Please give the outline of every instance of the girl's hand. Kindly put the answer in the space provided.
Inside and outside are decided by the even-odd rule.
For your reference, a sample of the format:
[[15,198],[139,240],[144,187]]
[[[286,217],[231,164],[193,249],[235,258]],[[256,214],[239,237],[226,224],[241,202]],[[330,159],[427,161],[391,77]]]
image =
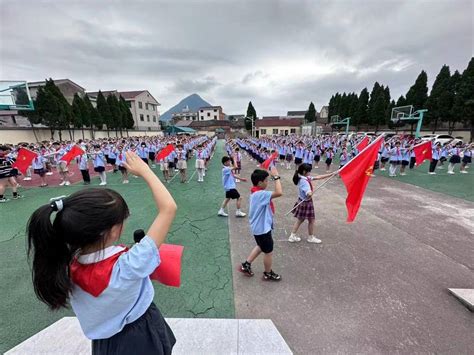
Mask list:
[[126,162],[123,163],[127,170],[134,175],[143,177],[144,174],[151,172],[151,170],[147,164],[134,152],[130,151],[129,151],[125,153],[126,158]]
[[245,178],[241,178],[238,180],[244,181],[242,182],[247,182],[247,179]]

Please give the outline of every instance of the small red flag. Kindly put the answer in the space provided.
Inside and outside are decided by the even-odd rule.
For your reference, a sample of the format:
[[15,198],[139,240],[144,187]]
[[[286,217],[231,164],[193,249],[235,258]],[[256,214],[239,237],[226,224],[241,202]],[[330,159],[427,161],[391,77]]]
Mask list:
[[159,249],[160,258],[161,260],[160,264],[150,276],[150,279],[155,280],[165,285],[175,287],[180,287],[181,275],[181,261],[184,247],[180,245],[162,244]]
[[38,156],[39,155],[29,150],[24,148],[20,148],[15,163],[12,164],[12,167],[17,169],[23,173],[25,175],[28,168],[31,164],[32,160]]
[[78,156],[84,154],[84,152],[81,148],[76,145],[72,147],[70,151],[65,154],[61,159],[61,161],[63,161],[67,163],[68,166],[69,164],[72,160],[73,159]]
[[172,144],[168,144],[167,146],[160,151],[156,158],[156,161],[159,161],[165,159],[175,149],[173,145]]
[[370,137],[366,136],[356,145],[356,148],[359,152],[366,148],[369,144],[369,138]]
[[274,152],[269,158],[262,163],[261,163],[260,167],[264,169],[269,169],[269,167],[274,160],[278,157],[278,152]]
[[339,174],[346,187],[347,192],[346,205],[348,213],[347,222],[353,222],[357,214],[368,182],[372,174],[375,161],[376,161],[378,152],[383,141],[383,135],[382,135],[369,145],[365,150],[360,153],[342,168]]
[[427,142],[419,144],[415,146],[414,146],[413,150],[415,154],[416,162],[416,166],[418,166],[424,162],[424,160],[431,160],[432,158],[432,148],[431,143],[432,142],[428,141]]

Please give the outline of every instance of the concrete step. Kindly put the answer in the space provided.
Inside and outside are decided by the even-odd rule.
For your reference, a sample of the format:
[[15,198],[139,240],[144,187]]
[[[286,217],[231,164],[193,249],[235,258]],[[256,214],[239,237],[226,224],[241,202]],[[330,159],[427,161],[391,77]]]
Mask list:
[[[283,354],[293,354],[290,349],[271,320],[263,319],[240,319],[166,318],[174,333],[177,341],[172,354]],[[91,354],[91,343],[83,334],[76,317],[65,317],[11,349],[6,354],[10,355],[51,354],[80,354],[86,355]]]

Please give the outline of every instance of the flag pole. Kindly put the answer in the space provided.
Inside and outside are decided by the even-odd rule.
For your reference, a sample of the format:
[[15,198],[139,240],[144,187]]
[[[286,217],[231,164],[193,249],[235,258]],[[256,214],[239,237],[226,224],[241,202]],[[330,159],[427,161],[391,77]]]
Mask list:
[[351,162],[355,160],[356,157],[360,155],[365,151],[370,148],[373,144],[386,135],[383,133],[373,141],[366,147],[353,158],[346,164],[338,170],[338,174],[348,166]]

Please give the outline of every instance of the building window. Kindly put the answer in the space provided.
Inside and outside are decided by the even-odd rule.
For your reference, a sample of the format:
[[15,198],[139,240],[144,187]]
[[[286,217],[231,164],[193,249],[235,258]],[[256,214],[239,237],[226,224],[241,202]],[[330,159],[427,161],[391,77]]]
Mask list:
[[147,117],[147,122],[150,122],[150,118],[148,114]]
[[261,134],[266,134],[266,129],[262,129],[260,130]]
[[201,110],[199,111],[202,113],[205,111]]
[[149,104],[147,103],[145,103],[145,109],[148,110],[149,108]]
[[140,114],[140,121],[144,121],[144,115],[142,114]]
[[217,109],[214,109],[214,112],[217,112]]
[[296,133],[296,129],[291,129],[290,132],[291,133],[293,134]]
[[278,134],[279,130],[277,129],[273,129],[273,134]]
[[207,112],[207,116],[210,117],[210,112]]
[[142,102],[139,101],[138,103],[139,109],[142,109]]
[[201,117],[201,120],[204,120],[204,117]]
[[153,116],[153,122],[156,122],[156,116]]
[[214,119],[217,119],[217,117],[218,116],[214,115]]

